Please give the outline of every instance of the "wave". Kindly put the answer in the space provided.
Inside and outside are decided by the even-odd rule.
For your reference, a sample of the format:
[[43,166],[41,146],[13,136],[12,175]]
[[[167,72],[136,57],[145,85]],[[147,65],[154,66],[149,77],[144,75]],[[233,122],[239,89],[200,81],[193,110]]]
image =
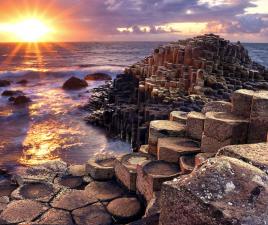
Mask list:
[[39,69],[30,69],[11,71],[0,71],[0,79],[16,79],[14,80],[23,79],[30,79],[49,78],[57,78],[73,76],[79,77],[81,78],[87,75],[92,74],[97,72],[101,73],[105,73],[113,77],[113,78],[118,74],[123,72],[124,68],[125,67],[119,66],[101,66],[93,65],[90,67],[65,67],[57,69],[50,69],[46,70],[42,69],[38,70]]

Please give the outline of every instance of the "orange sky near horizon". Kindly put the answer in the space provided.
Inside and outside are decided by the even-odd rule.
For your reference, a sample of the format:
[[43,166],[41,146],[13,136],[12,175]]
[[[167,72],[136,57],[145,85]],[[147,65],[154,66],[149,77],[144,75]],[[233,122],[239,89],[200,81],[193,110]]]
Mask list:
[[[146,5],[149,2],[145,0],[106,0],[102,1],[96,0],[1,0],[0,9],[0,42],[22,42],[26,41],[45,42],[91,41],[167,41],[190,37],[209,32],[217,33],[233,41],[240,40],[244,42],[267,42],[268,38],[268,7],[265,0],[195,0],[195,4],[189,5],[189,1],[185,0],[155,0],[154,6]],[[166,17],[158,13],[162,11],[166,13]],[[178,13],[174,11],[177,7]]]

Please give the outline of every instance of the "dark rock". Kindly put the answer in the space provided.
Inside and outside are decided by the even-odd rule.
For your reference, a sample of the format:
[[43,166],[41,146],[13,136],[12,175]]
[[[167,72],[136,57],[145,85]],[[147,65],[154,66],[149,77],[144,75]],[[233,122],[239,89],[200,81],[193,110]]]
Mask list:
[[20,80],[16,83],[19,84],[26,85],[28,82],[28,80],[24,79]]
[[11,85],[11,82],[7,80],[0,80],[0,87],[5,87]]
[[88,86],[88,83],[84,80],[74,77],[72,77],[66,81],[63,85],[63,89],[70,90],[72,90],[84,88]]
[[21,91],[14,91],[10,90],[6,90],[2,92],[2,96],[14,96],[23,95],[23,92]]
[[14,105],[19,105],[26,104],[31,102],[31,99],[28,97],[23,95],[19,95],[21,96],[13,97],[13,96],[9,98],[9,101],[13,102]]
[[90,74],[84,77],[86,78],[83,79],[87,80],[92,81],[99,81],[112,80],[111,76],[107,74],[103,73],[92,73],[94,74]]

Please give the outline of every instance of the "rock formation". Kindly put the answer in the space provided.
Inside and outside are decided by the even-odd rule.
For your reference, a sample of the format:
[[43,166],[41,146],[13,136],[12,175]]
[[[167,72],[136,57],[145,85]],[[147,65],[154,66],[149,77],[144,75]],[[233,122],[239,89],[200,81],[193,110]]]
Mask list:
[[[268,71],[262,66],[251,60],[246,49],[239,43],[232,43],[216,35],[208,34],[183,41],[174,42],[164,46],[155,49],[152,55],[131,66],[125,70],[125,74],[117,76],[113,83],[109,83],[95,90],[95,92],[92,96],[89,103],[86,107],[91,114],[85,119],[91,123],[106,127],[110,131],[124,139],[130,141],[135,149],[142,145],[147,143],[149,132],[149,122],[153,120],[159,120],[168,119],[171,111],[181,111],[186,112],[195,111],[200,112],[204,105],[213,100],[219,101],[207,106],[206,112],[211,108],[215,107],[222,112],[230,112],[230,103],[223,102],[231,100],[231,95],[235,90],[242,89],[250,90],[254,91],[262,89],[267,89]],[[256,118],[252,118],[255,122],[255,127],[261,121]],[[200,117],[199,122],[194,119],[192,120],[202,126],[202,121]],[[174,120],[182,118],[182,116],[171,116]],[[193,134],[195,138],[201,138],[199,133]],[[219,143],[215,139],[215,145]]]

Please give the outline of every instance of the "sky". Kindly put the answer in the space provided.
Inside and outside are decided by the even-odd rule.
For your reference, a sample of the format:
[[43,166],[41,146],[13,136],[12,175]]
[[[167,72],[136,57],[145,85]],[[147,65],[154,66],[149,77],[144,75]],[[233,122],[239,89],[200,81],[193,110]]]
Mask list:
[[[20,41],[18,35],[18,26],[13,25],[30,18],[35,18],[41,21],[49,28],[49,33],[43,36],[42,41],[173,41],[190,37],[206,33],[216,33],[231,41],[254,42],[268,42],[268,0],[0,0],[0,41]],[[20,25],[20,33],[25,31],[29,37],[31,31]]]

